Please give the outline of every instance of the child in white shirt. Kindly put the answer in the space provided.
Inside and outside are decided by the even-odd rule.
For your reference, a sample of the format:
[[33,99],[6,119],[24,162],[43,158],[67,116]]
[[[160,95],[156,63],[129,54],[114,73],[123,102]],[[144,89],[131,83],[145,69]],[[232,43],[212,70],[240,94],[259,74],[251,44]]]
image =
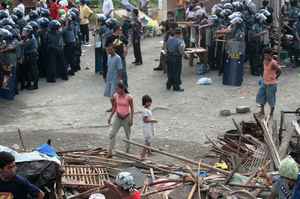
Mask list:
[[[143,127],[143,132],[145,143],[145,145],[150,147],[152,138],[154,135],[154,123],[157,123],[158,121],[153,119],[152,114],[152,112],[150,108],[152,103],[152,100],[150,96],[148,95],[144,95],[142,98],[142,104],[144,108],[142,115]],[[143,150],[141,154],[141,159],[144,159],[146,155],[151,155],[151,151],[149,149],[143,148]]]

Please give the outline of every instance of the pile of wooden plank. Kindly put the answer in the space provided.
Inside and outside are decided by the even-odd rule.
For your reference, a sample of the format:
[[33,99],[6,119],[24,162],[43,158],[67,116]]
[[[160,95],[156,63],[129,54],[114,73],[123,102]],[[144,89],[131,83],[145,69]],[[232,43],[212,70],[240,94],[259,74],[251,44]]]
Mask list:
[[186,198],[190,199],[221,198],[265,198],[270,192],[272,184],[270,173],[278,170],[281,159],[287,155],[288,151],[284,146],[288,144],[295,132],[300,136],[300,128],[298,123],[294,120],[293,125],[295,130],[280,143],[276,142],[278,135],[273,121],[254,115],[254,122],[242,122],[239,124],[233,119],[233,123],[236,128],[215,139],[206,138],[211,145],[211,149],[209,154],[201,160],[194,160],[153,147],[146,146],[130,140],[122,140],[125,142],[140,148],[146,148],[159,155],[176,160],[174,164],[168,165],[149,159],[145,161],[134,155],[117,150],[114,151],[114,157],[111,159],[106,158],[107,151],[102,148],[73,151],[66,151],[58,153],[62,159],[64,171],[62,182],[67,198],[86,198],[93,193],[105,191],[105,181],[109,181],[113,182],[115,175],[126,168],[133,167],[140,171],[146,176],[146,180],[137,187],[142,194],[143,198],[148,199],[160,198],[169,199],[179,199]]

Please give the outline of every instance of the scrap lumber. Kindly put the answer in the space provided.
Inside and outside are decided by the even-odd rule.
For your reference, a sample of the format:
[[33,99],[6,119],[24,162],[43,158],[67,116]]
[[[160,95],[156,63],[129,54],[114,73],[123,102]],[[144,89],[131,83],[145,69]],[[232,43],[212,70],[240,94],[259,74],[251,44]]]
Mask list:
[[[159,153],[163,155],[177,159],[187,163],[192,164],[198,166],[198,162],[187,158],[182,156],[177,155],[167,152],[162,151],[158,149],[144,145],[128,140],[124,139],[123,141],[127,143],[129,143],[139,147],[142,147],[153,151],[154,152]],[[216,168],[208,164],[202,163],[201,162],[201,167],[208,169],[212,169],[210,170],[221,173],[228,176],[229,172],[221,169]]]
[[262,129],[263,130],[264,138],[265,141],[271,154],[272,159],[274,163],[275,169],[279,169],[280,165],[280,156],[276,147],[273,141],[272,136],[270,133],[266,120],[263,118],[264,119],[259,119],[259,117],[255,114],[254,113],[254,117]]
[[297,121],[294,120],[293,122],[292,120],[292,124],[294,128],[296,133],[297,133],[298,136],[300,136],[300,127]]
[[21,144],[24,151],[26,151],[26,147],[24,143],[24,142],[21,130],[18,128],[18,133]]
[[292,127],[293,125],[295,129],[292,129],[290,125],[288,125],[285,135],[282,137],[282,141],[280,146],[279,149],[279,154],[281,159],[284,159],[288,153],[288,150],[290,142],[292,138],[295,133],[296,126],[294,125],[298,125],[296,121],[293,121],[292,123]]
[[[138,159],[140,158],[136,158],[135,162],[139,165],[136,165],[137,167],[141,167],[142,166],[148,169],[152,168],[157,171],[160,171],[166,173],[178,175],[178,172],[172,171],[171,169],[167,169],[157,166],[154,164],[153,163],[149,164],[146,163],[140,160]],[[116,155],[121,155],[127,157],[125,156],[133,158],[136,157],[132,155],[122,151],[116,150],[114,151],[118,154]]]

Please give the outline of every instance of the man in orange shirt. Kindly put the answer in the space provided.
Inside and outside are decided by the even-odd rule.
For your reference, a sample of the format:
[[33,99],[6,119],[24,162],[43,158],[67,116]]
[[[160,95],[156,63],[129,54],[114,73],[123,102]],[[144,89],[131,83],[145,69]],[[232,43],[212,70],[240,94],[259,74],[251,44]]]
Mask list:
[[265,115],[265,112],[264,107],[267,102],[270,105],[271,109],[270,114],[270,118],[272,118],[275,108],[276,100],[276,96],[278,79],[279,75],[280,77],[281,71],[280,67],[277,62],[273,57],[272,53],[272,49],[265,49],[264,54],[264,65],[263,82],[260,82],[260,87],[256,98],[256,102],[259,104],[261,108],[260,113],[261,115]]

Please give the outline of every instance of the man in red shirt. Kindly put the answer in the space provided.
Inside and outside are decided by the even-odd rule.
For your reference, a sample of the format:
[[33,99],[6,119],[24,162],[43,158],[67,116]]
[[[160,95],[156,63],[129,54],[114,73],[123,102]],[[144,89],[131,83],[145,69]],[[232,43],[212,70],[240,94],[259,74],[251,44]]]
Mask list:
[[49,4],[50,16],[52,19],[53,20],[58,20],[59,18],[59,12],[60,6],[57,2],[57,0],[52,0],[48,1],[50,2]]

